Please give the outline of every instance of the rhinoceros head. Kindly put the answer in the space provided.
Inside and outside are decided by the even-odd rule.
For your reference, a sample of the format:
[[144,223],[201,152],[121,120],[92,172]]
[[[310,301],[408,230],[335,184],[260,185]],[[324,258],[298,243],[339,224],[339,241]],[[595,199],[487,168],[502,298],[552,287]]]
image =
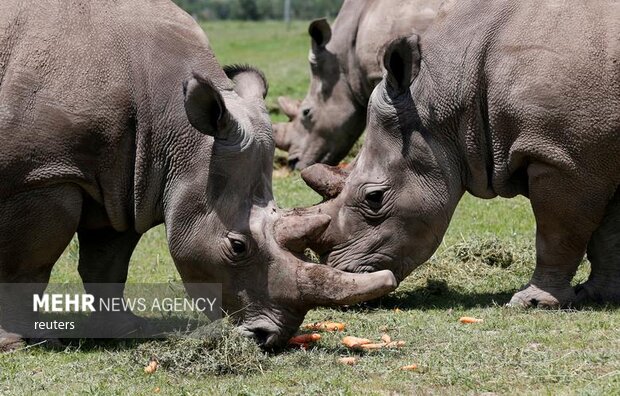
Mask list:
[[282,110],[289,118],[291,122],[274,124],[275,139],[277,147],[289,152],[289,166],[302,169],[314,163],[337,164],[349,151],[363,130],[366,104],[357,99],[347,80],[356,72],[347,70],[351,67],[348,52],[340,54],[329,47],[331,36],[331,28],[325,18],[311,22],[309,29],[312,45],[309,56],[311,75],[311,81],[308,94],[301,103],[281,96],[278,101]]
[[[211,151],[204,155],[205,166],[193,167],[183,163],[171,164],[172,168],[180,170],[171,181],[182,187],[174,189],[166,203],[166,222],[170,250],[184,283],[222,283],[224,309],[237,320],[242,331],[266,347],[280,346],[298,327],[308,309],[319,305],[348,304],[375,297],[395,288],[395,278],[388,271],[370,276],[353,276],[326,266],[307,262],[303,257],[305,239],[323,232],[331,219],[325,215],[311,216],[302,222],[295,216],[278,210],[273,200],[271,180],[274,147],[268,115],[264,103],[267,86],[261,73],[253,69],[234,67],[224,69],[235,89],[219,90],[208,80],[196,75],[185,82],[184,89],[186,114],[195,129],[214,138],[214,143],[207,146]],[[190,142],[178,149],[194,152]]]
[[306,209],[305,213],[324,213],[332,216],[332,221],[319,240],[314,241],[314,248],[320,252],[328,265],[345,271],[368,272],[390,269],[400,281],[416,267],[428,259],[440,244],[456,205],[463,193],[458,162],[455,158],[455,143],[445,138],[440,131],[429,130],[424,127],[412,96],[412,87],[425,82],[415,80],[420,68],[417,36],[396,40],[388,47],[383,60],[386,71],[383,81],[374,89],[369,107],[366,140],[354,167],[348,176],[336,168],[318,164],[303,170],[302,175],[308,184],[329,200],[317,206]]

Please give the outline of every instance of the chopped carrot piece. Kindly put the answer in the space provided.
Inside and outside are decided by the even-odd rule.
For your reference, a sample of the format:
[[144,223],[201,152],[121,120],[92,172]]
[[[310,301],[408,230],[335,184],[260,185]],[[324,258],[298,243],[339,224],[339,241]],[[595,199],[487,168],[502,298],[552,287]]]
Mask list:
[[144,372],[148,374],[152,374],[157,370],[158,366],[158,364],[156,360],[151,360],[145,368],[144,366]]
[[393,341],[386,344],[386,347],[391,348],[398,348],[402,347],[407,343],[404,341]]
[[388,334],[384,334],[381,337],[381,339],[384,343],[388,344],[392,342],[391,338]]
[[345,323],[335,322],[316,322],[314,323],[308,324],[304,326],[305,329],[315,331],[344,331],[345,327]]
[[367,344],[363,344],[359,345],[359,348],[366,350],[382,349],[387,345],[384,343],[369,343]]
[[339,362],[340,363],[346,365],[352,365],[356,364],[358,359],[355,357],[343,357],[338,360]]
[[351,336],[347,336],[342,339],[342,344],[348,347],[349,348],[358,348],[360,345],[373,343],[372,342],[372,341],[368,339],[364,338],[360,338]]
[[408,371],[414,371],[418,369],[418,368],[417,364],[412,364],[410,365],[403,366],[399,369],[401,370]]
[[288,343],[292,345],[296,345],[303,346],[306,344],[312,343],[320,340],[321,336],[319,334],[315,333],[310,333],[312,334],[302,334],[291,338]]
[[461,317],[459,320],[460,323],[468,324],[475,323],[479,323],[483,322],[483,319],[480,319],[472,317]]

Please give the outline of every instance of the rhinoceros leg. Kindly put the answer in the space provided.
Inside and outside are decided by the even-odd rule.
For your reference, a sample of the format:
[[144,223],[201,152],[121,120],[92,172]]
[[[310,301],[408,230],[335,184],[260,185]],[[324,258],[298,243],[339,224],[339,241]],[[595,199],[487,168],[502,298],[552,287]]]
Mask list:
[[[0,283],[41,283],[40,289],[34,292],[43,292],[54,264],[69,243],[78,226],[82,202],[82,198],[79,188],[72,186],[55,186],[21,193],[6,199],[0,199],[0,212],[3,216],[0,220]],[[18,295],[20,288],[12,288],[2,287],[0,295],[0,308],[2,312],[0,332],[0,351],[15,349],[21,345],[19,333],[21,326],[32,325],[23,314],[32,311],[32,297],[28,298]],[[16,320],[18,313],[21,320]]]
[[597,302],[609,302],[620,303],[620,190],[618,190],[614,198],[608,207],[602,223],[594,233],[588,245],[587,256],[591,263],[591,273],[588,281],[576,287],[577,297],[578,302],[592,301]]
[[[110,228],[95,230],[79,230],[78,235],[80,246],[80,254],[78,270],[87,292],[95,297],[96,301],[100,299],[122,298],[127,277],[129,262],[133,251],[141,236],[133,230],[118,232]],[[132,334],[141,329],[143,325],[143,321],[129,311],[123,312],[97,312],[91,315],[93,329],[97,329],[99,324],[105,324],[106,334],[112,336],[120,337],[124,335]],[[101,283],[110,283],[114,285],[100,287]]]
[[536,163],[528,168],[530,199],[536,220],[536,246],[537,254],[536,267],[530,282],[519,292],[514,295],[509,304],[513,306],[525,306],[554,307],[567,306],[575,302],[576,294],[570,283],[584,255],[591,236],[602,220],[607,201],[592,199],[607,195],[607,191],[586,190],[588,183],[572,180],[554,167]]

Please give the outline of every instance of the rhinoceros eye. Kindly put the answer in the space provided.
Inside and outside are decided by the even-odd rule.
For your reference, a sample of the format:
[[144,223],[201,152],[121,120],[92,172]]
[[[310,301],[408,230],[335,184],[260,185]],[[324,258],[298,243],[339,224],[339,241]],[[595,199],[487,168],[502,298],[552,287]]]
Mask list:
[[236,255],[240,255],[244,254],[247,250],[246,245],[243,241],[235,239],[230,239],[231,246],[233,251]]
[[371,209],[377,210],[381,208],[383,200],[384,192],[380,190],[376,190],[370,192],[366,194],[365,198],[366,202]]

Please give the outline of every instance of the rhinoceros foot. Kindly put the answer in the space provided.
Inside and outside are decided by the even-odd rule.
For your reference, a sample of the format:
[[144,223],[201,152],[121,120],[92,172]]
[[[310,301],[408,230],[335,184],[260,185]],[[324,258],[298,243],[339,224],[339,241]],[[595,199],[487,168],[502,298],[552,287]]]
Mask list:
[[527,284],[524,289],[514,294],[510,301],[507,305],[513,307],[522,307],[527,308],[531,307],[548,308],[557,308],[569,306],[576,300],[575,291],[569,286],[561,288],[545,288],[544,290],[532,284]]
[[591,279],[586,282],[575,287],[576,297],[576,303],[580,304],[589,303],[596,303],[600,304],[605,303],[620,304],[620,283],[616,281],[616,283],[610,282],[597,282]]
[[16,350],[25,346],[26,345],[25,341],[21,337],[21,336],[15,333],[11,333],[4,330],[0,327],[0,353],[8,352]]

